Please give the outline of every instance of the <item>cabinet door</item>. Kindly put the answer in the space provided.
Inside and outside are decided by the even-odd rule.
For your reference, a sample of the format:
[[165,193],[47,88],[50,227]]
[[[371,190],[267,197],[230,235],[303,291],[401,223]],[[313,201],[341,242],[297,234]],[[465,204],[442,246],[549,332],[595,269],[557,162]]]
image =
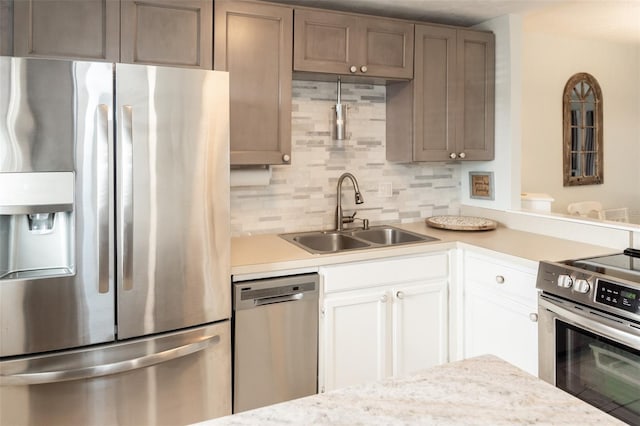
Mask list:
[[360,16],[335,12],[324,12],[312,10],[296,10],[295,19],[294,70],[321,73],[346,74],[386,78],[411,79],[413,75],[413,24],[390,19]]
[[213,42],[212,25],[213,17],[212,2],[208,0],[121,0],[121,62],[162,65],[208,69],[212,69],[212,50]]
[[443,161],[450,160],[451,153],[456,153],[455,125],[456,113],[456,29],[421,25],[416,25],[416,32],[414,95],[414,122],[413,161]]
[[324,12],[312,10],[296,10],[294,24],[294,70],[312,72],[342,74],[348,74],[350,67],[358,62],[357,52],[351,49],[354,43],[353,39],[358,37],[356,33],[356,19],[352,15],[330,12]]
[[272,5],[229,1],[215,1],[215,35],[214,66],[216,70],[230,71],[230,125],[231,165],[241,165],[287,164],[290,160],[291,139],[292,21],[292,12],[290,8]]
[[456,144],[459,157],[468,160],[492,160],[494,156],[494,114],[495,46],[494,35],[490,33],[462,30],[458,30],[457,44],[458,44],[457,75],[459,107],[459,115],[456,121]]
[[321,353],[324,369],[324,391],[384,378],[387,374],[387,370],[388,310],[389,295],[383,290],[377,289],[340,293],[326,296],[323,307],[323,326],[322,345],[323,349]]
[[120,56],[119,48],[120,4],[118,0],[85,0],[81,1],[59,0],[20,0],[14,2],[14,56],[29,57],[51,57],[90,60],[118,61]]
[[463,337],[464,357],[470,357],[482,354],[491,353],[496,355],[534,375],[537,375],[538,356],[537,313],[536,267],[534,262],[530,267],[506,260],[467,251],[464,256]]
[[359,62],[354,64],[357,68],[356,74],[378,77],[406,79],[413,79],[414,71],[413,62],[414,40],[414,25],[409,23],[381,18],[358,17],[358,39],[352,39],[358,43],[351,46],[352,51],[357,52]]
[[473,290],[468,288],[465,293],[464,346],[464,358],[491,353],[536,376],[538,372],[538,344],[537,323],[532,321],[529,314],[535,314],[538,310],[533,306],[528,306],[511,301],[496,294]]
[[448,346],[448,311],[447,280],[442,281],[407,284],[394,287],[392,291],[393,301],[393,376],[403,376],[437,365],[447,362]]

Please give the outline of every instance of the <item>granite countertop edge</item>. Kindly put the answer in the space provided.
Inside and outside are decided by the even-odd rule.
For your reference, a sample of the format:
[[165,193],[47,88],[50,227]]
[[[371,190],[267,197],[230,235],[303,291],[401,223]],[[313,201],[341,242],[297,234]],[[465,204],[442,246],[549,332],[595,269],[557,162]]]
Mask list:
[[343,424],[356,425],[384,424],[389,425],[433,424],[442,425],[587,425],[622,425],[623,423],[596,408],[492,355],[485,355],[441,365],[406,377],[388,379],[344,388],[199,423],[200,426],[232,425],[282,425],[286,424],[329,425]]

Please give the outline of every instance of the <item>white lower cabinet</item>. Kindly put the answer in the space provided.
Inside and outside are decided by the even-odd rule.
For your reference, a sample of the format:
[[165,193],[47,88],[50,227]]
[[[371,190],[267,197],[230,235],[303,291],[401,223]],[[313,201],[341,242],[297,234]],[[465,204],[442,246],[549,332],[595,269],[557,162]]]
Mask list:
[[426,368],[448,362],[448,282],[444,279],[435,282],[410,284],[398,286],[392,289],[393,299],[392,309],[393,313],[392,322],[393,327],[392,362],[393,367],[392,372],[393,376],[403,376]]
[[448,255],[445,251],[431,254],[412,257],[346,264],[320,268],[324,291],[320,331],[319,388],[324,391],[392,376],[400,376],[446,362],[448,358]]
[[463,317],[463,354],[464,358],[491,353],[536,376],[538,372],[537,293],[535,285],[537,270],[535,265],[525,266],[497,257],[490,257],[465,250],[464,258]]
[[320,389],[329,390],[386,377],[387,342],[389,313],[385,301],[385,292],[378,289],[349,292],[345,294],[334,294],[325,298],[322,322],[324,348],[321,348],[320,358],[324,363],[324,380],[320,380]]

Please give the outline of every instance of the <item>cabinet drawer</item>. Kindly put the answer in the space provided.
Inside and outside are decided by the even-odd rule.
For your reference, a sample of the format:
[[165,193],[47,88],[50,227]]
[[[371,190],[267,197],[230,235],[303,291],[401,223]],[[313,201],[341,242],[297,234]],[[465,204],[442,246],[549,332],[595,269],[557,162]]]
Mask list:
[[449,272],[448,255],[444,252],[428,255],[406,258],[380,260],[325,267],[320,269],[321,274],[324,278],[324,292],[327,293],[393,284],[416,280],[447,277]]
[[536,277],[537,271],[529,269],[505,262],[496,261],[495,259],[475,254],[466,254],[464,260],[465,281],[467,286],[482,285],[484,289],[496,292],[513,299],[516,299],[527,305],[536,304],[537,302]]

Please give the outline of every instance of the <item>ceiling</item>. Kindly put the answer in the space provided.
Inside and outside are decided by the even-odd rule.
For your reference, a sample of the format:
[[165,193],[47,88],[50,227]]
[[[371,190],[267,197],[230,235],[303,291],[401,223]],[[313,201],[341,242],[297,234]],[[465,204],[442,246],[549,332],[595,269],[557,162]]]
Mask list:
[[595,38],[609,41],[640,44],[640,0],[270,0],[281,3],[356,12],[462,26],[471,26],[493,18],[509,14],[518,14],[523,16],[523,27],[525,31],[540,31],[580,38]]

